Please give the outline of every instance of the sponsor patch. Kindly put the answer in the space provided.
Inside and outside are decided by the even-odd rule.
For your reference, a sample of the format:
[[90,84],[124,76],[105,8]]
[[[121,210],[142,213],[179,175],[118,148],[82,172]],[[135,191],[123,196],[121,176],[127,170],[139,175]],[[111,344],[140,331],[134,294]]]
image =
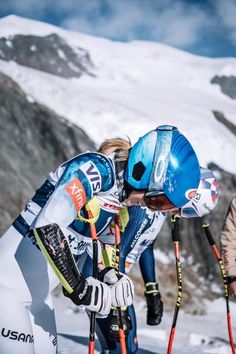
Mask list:
[[117,205],[105,202],[104,202],[102,206],[106,209],[110,210],[119,211],[122,207],[121,205]]
[[8,329],[2,328],[1,334],[3,338],[4,337],[12,340],[19,341],[27,343],[32,343],[34,342],[34,338],[33,335],[24,333],[22,331],[22,333],[20,332]]
[[186,191],[185,194],[186,198],[190,200],[195,196],[197,190],[195,189],[190,189]]
[[88,180],[92,189],[93,193],[97,192],[101,190],[102,182],[101,175],[97,167],[92,161],[89,161],[80,166],[80,170],[84,173]]
[[79,179],[75,178],[74,178],[65,188],[67,192],[71,197],[71,198],[73,201],[73,203],[78,211],[82,208],[86,201],[86,194],[82,184],[81,183]]

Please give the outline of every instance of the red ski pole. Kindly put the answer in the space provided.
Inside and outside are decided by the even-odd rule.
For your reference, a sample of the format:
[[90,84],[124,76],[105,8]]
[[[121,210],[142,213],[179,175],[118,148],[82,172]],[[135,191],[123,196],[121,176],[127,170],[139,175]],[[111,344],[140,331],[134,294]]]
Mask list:
[[182,277],[181,270],[180,255],[179,240],[180,242],[179,231],[179,224],[180,216],[177,214],[172,217],[171,220],[173,224],[172,235],[172,241],[174,242],[174,246],[176,262],[176,267],[177,281],[178,291],[175,309],[174,315],[172,323],[172,326],[169,338],[167,353],[167,354],[171,354],[172,353],[172,349],[174,338],[176,327],[179,310],[181,304],[182,298]]
[[[94,223],[90,223],[90,230],[92,239],[93,247],[93,276],[96,280],[98,277],[98,244],[96,228]],[[91,312],[90,321],[89,341],[88,353],[90,354],[94,354],[95,348],[95,339],[96,319],[96,314],[95,312]],[[94,218],[90,210],[87,210],[89,219],[90,219]]]
[[[122,318],[121,308],[119,307],[117,308],[118,312],[118,316],[119,332],[119,339],[121,351],[121,354],[127,354],[126,345],[125,335],[124,330]],[[114,219],[115,223],[115,233],[116,253],[116,270],[118,275],[119,273],[119,256],[120,258],[119,252],[120,252],[119,248],[121,240],[120,235],[119,218],[117,214]]]

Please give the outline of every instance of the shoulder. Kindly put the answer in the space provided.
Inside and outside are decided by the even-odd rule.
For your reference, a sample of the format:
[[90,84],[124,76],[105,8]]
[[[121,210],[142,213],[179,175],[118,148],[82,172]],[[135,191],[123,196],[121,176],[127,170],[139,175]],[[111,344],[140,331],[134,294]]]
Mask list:
[[76,156],[63,164],[62,166],[65,167],[65,171],[62,177],[68,179],[68,175],[73,174],[79,172],[84,175],[85,178],[94,185],[99,186],[99,188],[97,187],[97,190],[93,188],[95,193],[98,190],[105,191],[109,190],[113,185],[115,180],[115,175],[113,163],[111,159],[104,155],[96,152],[86,152]]

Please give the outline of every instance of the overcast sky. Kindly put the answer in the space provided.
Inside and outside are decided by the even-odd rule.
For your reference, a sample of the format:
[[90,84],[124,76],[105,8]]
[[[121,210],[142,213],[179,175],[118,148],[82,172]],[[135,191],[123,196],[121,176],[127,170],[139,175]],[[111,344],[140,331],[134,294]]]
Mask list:
[[0,0],[0,17],[13,14],[54,24],[64,28],[87,33],[96,36],[106,37],[114,40],[127,41],[138,39],[161,42],[197,54],[214,57],[236,56],[236,0],[113,0]]

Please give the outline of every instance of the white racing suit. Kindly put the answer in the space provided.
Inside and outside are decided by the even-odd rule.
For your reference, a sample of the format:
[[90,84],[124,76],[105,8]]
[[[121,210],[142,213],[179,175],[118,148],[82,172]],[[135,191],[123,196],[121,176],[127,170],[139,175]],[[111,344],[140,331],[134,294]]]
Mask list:
[[37,245],[32,229],[53,223],[58,224],[65,235],[74,256],[79,257],[91,244],[89,224],[76,219],[78,211],[86,217],[83,204],[97,194],[100,207],[100,213],[96,225],[98,234],[102,232],[122,206],[118,196],[119,192],[114,171],[114,166],[112,160],[102,154],[92,153],[84,153],[63,164],[55,171],[51,173],[46,181],[36,192],[33,198],[0,239],[0,354],[55,354],[57,349],[57,334],[53,306],[50,292],[59,284],[59,280]]

